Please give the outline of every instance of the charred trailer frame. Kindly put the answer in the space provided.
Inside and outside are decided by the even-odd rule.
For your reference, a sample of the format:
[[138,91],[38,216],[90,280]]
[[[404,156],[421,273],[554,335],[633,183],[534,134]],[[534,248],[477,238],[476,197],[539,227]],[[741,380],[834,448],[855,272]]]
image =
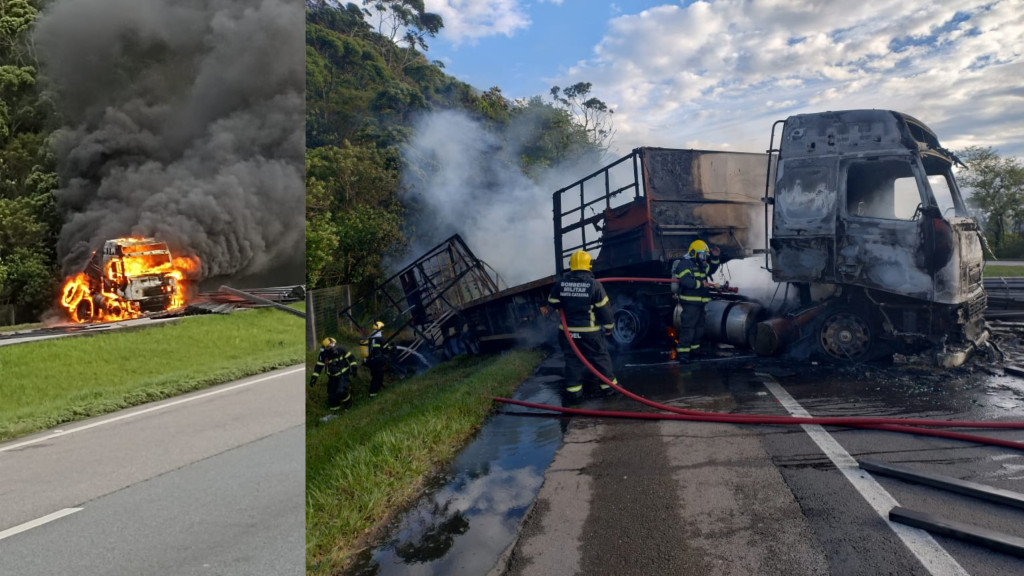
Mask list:
[[[432,248],[397,273],[386,279],[365,297],[338,312],[338,318],[346,318],[354,325],[364,327],[373,319],[384,320],[388,331],[384,338],[390,342],[400,339],[407,340],[408,345],[401,348],[396,360],[403,363],[410,355],[426,353],[443,358],[474,351],[477,345],[476,332],[472,323],[468,323],[463,311],[471,302],[484,298],[499,291],[502,281],[495,271],[473,253],[457,233]],[[372,330],[360,328],[364,335]]]
[[[669,278],[673,261],[683,257],[692,241],[701,239],[721,249],[721,263],[763,252],[762,201],[767,154],[642,147],[595,172],[553,193],[555,257],[557,274],[564,272],[571,253],[579,249],[598,252],[592,267],[597,278],[615,276]],[[670,339],[676,301],[668,284],[615,284],[605,285],[616,308],[613,336],[618,345],[632,346],[650,337]],[[729,300],[743,299],[725,292],[718,297]]]
[[[960,160],[941,146],[934,132],[916,118],[898,112],[882,110],[855,110],[796,115],[774,125],[769,154],[778,158],[773,191],[765,189],[765,220],[771,204],[770,261],[765,261],[775,281],[799,285],[803,305],[809,306],[823,294],[830,303],[815,326],[820,350],[838,358],[862,359],[872,355],[883,341],[900,349],[916,350],[926,345],[939,347],[939,364],[954,365],[962,362],[972,347],[982,346],[987,337],[984,320],[986,296],[982,281],[983,259],[979,225],[968,213],[951,169]],[[774,148],[776,128],[783,124],[778,149]]]

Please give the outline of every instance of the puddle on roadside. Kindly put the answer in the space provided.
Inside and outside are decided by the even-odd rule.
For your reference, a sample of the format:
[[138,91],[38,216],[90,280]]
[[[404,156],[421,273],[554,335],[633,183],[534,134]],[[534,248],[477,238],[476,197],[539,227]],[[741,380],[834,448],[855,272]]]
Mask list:
[[[494,568],[507,548],[513,544],[519,524],[539,491],[545,471],[561,443],[565,419],[528,417],[497,413],[489,418],[471,443],[464,448],[450,465],[444,476],[433,479],[426,492],[392,524],[386,537],[377,546],[358,555],[353,565],[346,573],[361,576],[417,575],[480,576]],[[517,388],[514,398],[539,403],[560,404],[554,376],[535,375]]]

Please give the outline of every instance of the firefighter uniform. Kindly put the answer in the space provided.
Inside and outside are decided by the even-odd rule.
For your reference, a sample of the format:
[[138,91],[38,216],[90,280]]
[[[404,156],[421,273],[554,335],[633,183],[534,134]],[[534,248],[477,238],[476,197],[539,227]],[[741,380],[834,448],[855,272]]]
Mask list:
[[342,404],[347,408],[352,405],[352,397],[349,388],[349,380],[356,375],[357,365],[355,357],[342,346],[337,344],[333,338],[328,338],[324,340],[310,380],[310,387],[314,386],[321,372],[326,368],[328,379],[327,387],[328,393],[328,405],[331,410],[338,410]]
[[384,373],[388,359],[393,349],[392,345],[384,339],[381,330],[384,326],[383,322],[378,321],[374,325],[375,330],[371,334],[367,340],[368,355],[364,362],[369,367],[371,374],[371,380],[369,394],[371,398],[376,396],[383,387]]
[[703,244],[703,257],[691,244],[691,250],[684,258],[673,263],[672,274],[678,281],[677,299],[681,306],[680,325],[676,353],[678,361],[685,362],[693,355],[699,354],[704,331],[705,319],[705,304],[711,300],[709,288],[704,285],[719,268],[720,261],[717,253],[708,257],[707,245],[699,241],[693,244]]
[[[616,383],[612,368],[612,362],[603,333],[614,328],[614,321],[609,299],[603,287],[590,272],[588,254],[585,268],[572,270],[555,283],[547,301],[555,308],[563,310],[573,340],[584,356],[603,376]],[[585,367],[573,351],[559,323],[560,343],[565,359],[565,393],[569,401],[579,401],[583,395],[582,379]],[[610,390],[609,386],[601,381],[600,386],[601,391]]]

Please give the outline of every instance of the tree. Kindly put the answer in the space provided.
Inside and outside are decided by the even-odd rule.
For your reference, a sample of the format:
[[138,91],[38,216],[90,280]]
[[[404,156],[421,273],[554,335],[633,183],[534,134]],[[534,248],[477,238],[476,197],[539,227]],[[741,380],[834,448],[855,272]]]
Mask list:
[[[363,0],[364,12],[367,17],[376,19],[379,44],[386,61],[391,68],[401,70],[418,54],[417,49],[427,51],[426,37],[435,37],[444,25],[441,15],[425,11],[424,0]],[[400,48],[401,42],[405,44],[405,51]]]
[[601,100],[595,97],[589,97],[593,84],[589,82],[579,82],[562,90],[559,86],[553,86],[550,91],[553,100],[570,114],[580,124],[592,143],[603,150],[607,149],[614,134],[611,116],[614,112]]
[[308,151],[306,163],[307,215],[307,284],[312,287],[319,287],[349,284],[364,288],[370,287],[383,277],[382,265],[384,256],[401,248],[405,242],[401,231],[404,224],[401,206],[397,198],[399,179],[397,158],[391,157],[388,152],[345,142],[342,147],[324,147]]
[[1010,230],[1019,232],[1024,224],[1024,167],[1018,159],[1001,157],[994,148],[973,146],[956,152],[968,169],[960,171],[958,178],[961,185],[970,192],[969,202],[980,211],[987,224],[988,231],[997,249],[1003,246],[1005,237]]
[[[30,36],[37,13],[36,0],[0,0],[0,131],[0,306],[14,311],[14,316],[25,320],[36,319],[39,313],[53,304],[60,280],[56,268],[56,236],[60,225],[52,192],[58,186],[53,159],[47,141],[50,132],[48,122],[55,112],[49,101],[37,87],[38,67]],[[5,313],[0,322],[10,318]]]

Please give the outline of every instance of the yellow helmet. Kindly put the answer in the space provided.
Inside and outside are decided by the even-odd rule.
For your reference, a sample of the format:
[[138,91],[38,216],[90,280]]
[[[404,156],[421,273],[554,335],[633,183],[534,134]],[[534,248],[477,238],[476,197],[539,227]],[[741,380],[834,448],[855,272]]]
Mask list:
[[321,343],[324,348],[330,348],[336,345],[336,340],[333,338],[329,337],[323,339]]
[[691,243],[688,249],[688,253],[691,257],[695,257],[697,253],[702,252],[706,253],[709,252],[709,247],[705,241],[698,239]]
[[373,324],[373,328],[376,330],[382,330],[385,326],[385,324],[381,321],[377,321]]
[[591,270],[591,263],[592,259],[589,253],[581,249],[572,254],[570,258],[570,269],[574,271],[579,270]]

